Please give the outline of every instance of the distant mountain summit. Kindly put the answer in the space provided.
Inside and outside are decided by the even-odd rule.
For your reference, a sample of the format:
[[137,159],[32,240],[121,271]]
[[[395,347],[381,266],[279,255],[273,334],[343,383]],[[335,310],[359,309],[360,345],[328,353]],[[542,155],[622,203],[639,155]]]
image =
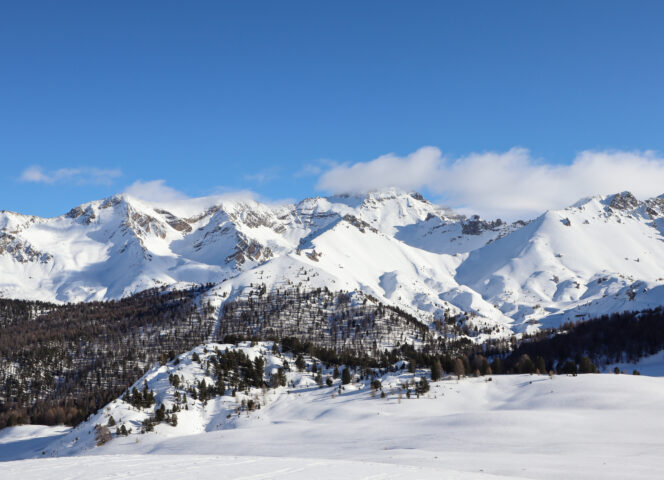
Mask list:
[[269,291],[286,288],[357,292],[399,308],[430,326],[452,316],[462,317],[478,341],[615,311],[640,309],[664,304],[664,199],[660,197],[639,201],[629,192],[586,198],[563,210],[549,211],[534,219],[512,223],[463,216],[428,201],[418,193],[387,189],[365,194],[307,198],[295,204],[273,205],[242,198],[209,197],[173,202],[150,202],[123,194],[77,206],[61,217],[45,218],[0,211],[0,293],[1,297],[66,302],[116,299],[153,287],[176,288],[205,283],[215,284],[205,300],[217,309],[231,299],[240,298],[258,286]]

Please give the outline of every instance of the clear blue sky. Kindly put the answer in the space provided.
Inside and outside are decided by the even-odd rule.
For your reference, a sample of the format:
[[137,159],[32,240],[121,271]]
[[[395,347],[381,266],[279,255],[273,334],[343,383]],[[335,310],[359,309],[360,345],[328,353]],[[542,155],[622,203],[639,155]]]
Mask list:
[[[0,9],[0,208],[48,216],[63,213],[74,205],[121,191],[136,180],[164,179],[168,185],[194,197],[225,189],[251,189],[270,199],[295,198],[316,194],[316,176],[295,174],[323,159],[349,163],[367,161],[388,152],[404,155],[432,144],[453,157],[479,151],[505,151],[517,145],[531,149],[533,155],[553,163],[570,163],[577,152],[587,149],[664,150],[664,2],[628,1],[344,2],[128,2],[3,2]],[[20,181],[24,170],[36,165],[52,183]],[[53,173],[60,169],[83,169],[81,174]],[[94,174],[96,169],[113,171],[109,178]]]

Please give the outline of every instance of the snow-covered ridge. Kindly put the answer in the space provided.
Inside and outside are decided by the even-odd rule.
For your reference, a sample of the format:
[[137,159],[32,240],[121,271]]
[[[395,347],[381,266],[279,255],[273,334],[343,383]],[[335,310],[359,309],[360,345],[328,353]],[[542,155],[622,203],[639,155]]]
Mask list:
[[664,199],[660,197],[640,201],[628,192],[584,199],[564,210],[550,211],[533,220],[513,223],[463,216],[431,203],[418,194],[389,189],[367,194],[309,198],[292,205],[269,205],[247,198],[206,197],[169,204],[149,202],[123,194],[77,206],[62,216],[48,219],[0,211],[0,297],[69,302],[119,298],[155,286],[181,287],[209,282],[217,284],[206,300],[217,307],[255,284],[273,290],[289,286],[305,290],[326,287],[333,291],[359,291],[407,311],[429,325],[447,315],[464,315],[480,341],[490,336],[531,330],[609,312],[653,307],[664,303]]

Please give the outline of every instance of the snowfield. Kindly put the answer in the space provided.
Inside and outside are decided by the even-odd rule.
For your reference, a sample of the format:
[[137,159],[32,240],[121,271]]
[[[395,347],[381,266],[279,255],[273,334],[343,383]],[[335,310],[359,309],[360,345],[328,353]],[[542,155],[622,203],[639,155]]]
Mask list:
[[431,468],[323,459],[255,457],[243,456],[235,457],[211,455],[122,455],[48,459],[3,463],[3,478],[19,478],[27,480],[40,480],[48,478],[77,480],[122,478],[178,480],[184,477],[205,480],[231,479],[256,480],[263,479],[286,480],[302,480],[319,479],[323,480],[354,479],[414,479],[431,480],[443,478],[453,480],[507,479],[508,477],[461,472]]
[[[621,479],[660,478],[664,467],[664,414],[664,378],[607,374],[568,376],[518,375],[455,379],[451,377],[432,383],[429,392],[420,396],[399,394],[399,387],[426,373],[400,370],[381,376],[383,397],[358,377],[340,390],[339,379],[330,387],[317,385],[311,372],[290,370],[287,387],[211,398],[207,404],[188,398],[187,409],[178,412],[178,425],[158,424],[153,432],[139,434],[140,422],[149,413],[120,400],[114,401],[87,422],[72,430],[37,429],[31,426],[8,429],[0,438],[1,478],[115,478],[123,476],[177,478],[194,473],[196,478],[434,478]],[[176,372],[188,384],[207,377],[204,366],[215,349],[238,348],[250,356],[262,355],[266,360],[266,375],[291,357],[272,353],[269,342],[252,346],[207,345],[180,356],[179,360],[151,370],[137,385],[146,381],[160,402],[169,405],[176,391],[167,378]],[[101,447],[95,447],[93,425],[106,423],[110,417],[134,430],[128,437],[118,436]],[[239,409],[242,398],[257,398],[262,408],[250,412]],[[201,363],[191,360],[195,351],[201,358]]]

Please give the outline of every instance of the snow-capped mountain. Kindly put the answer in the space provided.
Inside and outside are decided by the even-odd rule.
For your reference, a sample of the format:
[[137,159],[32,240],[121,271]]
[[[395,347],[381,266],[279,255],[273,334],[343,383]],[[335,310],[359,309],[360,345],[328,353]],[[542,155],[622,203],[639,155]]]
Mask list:
[[463,314],[480,342],[485,335],[503,335],[613,311],[638,309],[664,304],[664,198],[637,201],[629,192],[585,199],[564,210],[550,211],[529,222],[508,223],[463,217],[427,201],[421,195],[389,189],[368,194],[310,198],[288,205],[271,205],[249,200],[210,197],[170,203],[147,202],[124,194],[82,205],[59,217],[43,218],[0,211],[0,297],[69,302],[119,298],[155,286],[179,287],[191,284],[215,283],[206,300],[216,307],[260,284],[268,290],[290,287],[309,289],[326,287],[333,291],[360,291],[389,305],[398,306],[429,325],[447,315]]

